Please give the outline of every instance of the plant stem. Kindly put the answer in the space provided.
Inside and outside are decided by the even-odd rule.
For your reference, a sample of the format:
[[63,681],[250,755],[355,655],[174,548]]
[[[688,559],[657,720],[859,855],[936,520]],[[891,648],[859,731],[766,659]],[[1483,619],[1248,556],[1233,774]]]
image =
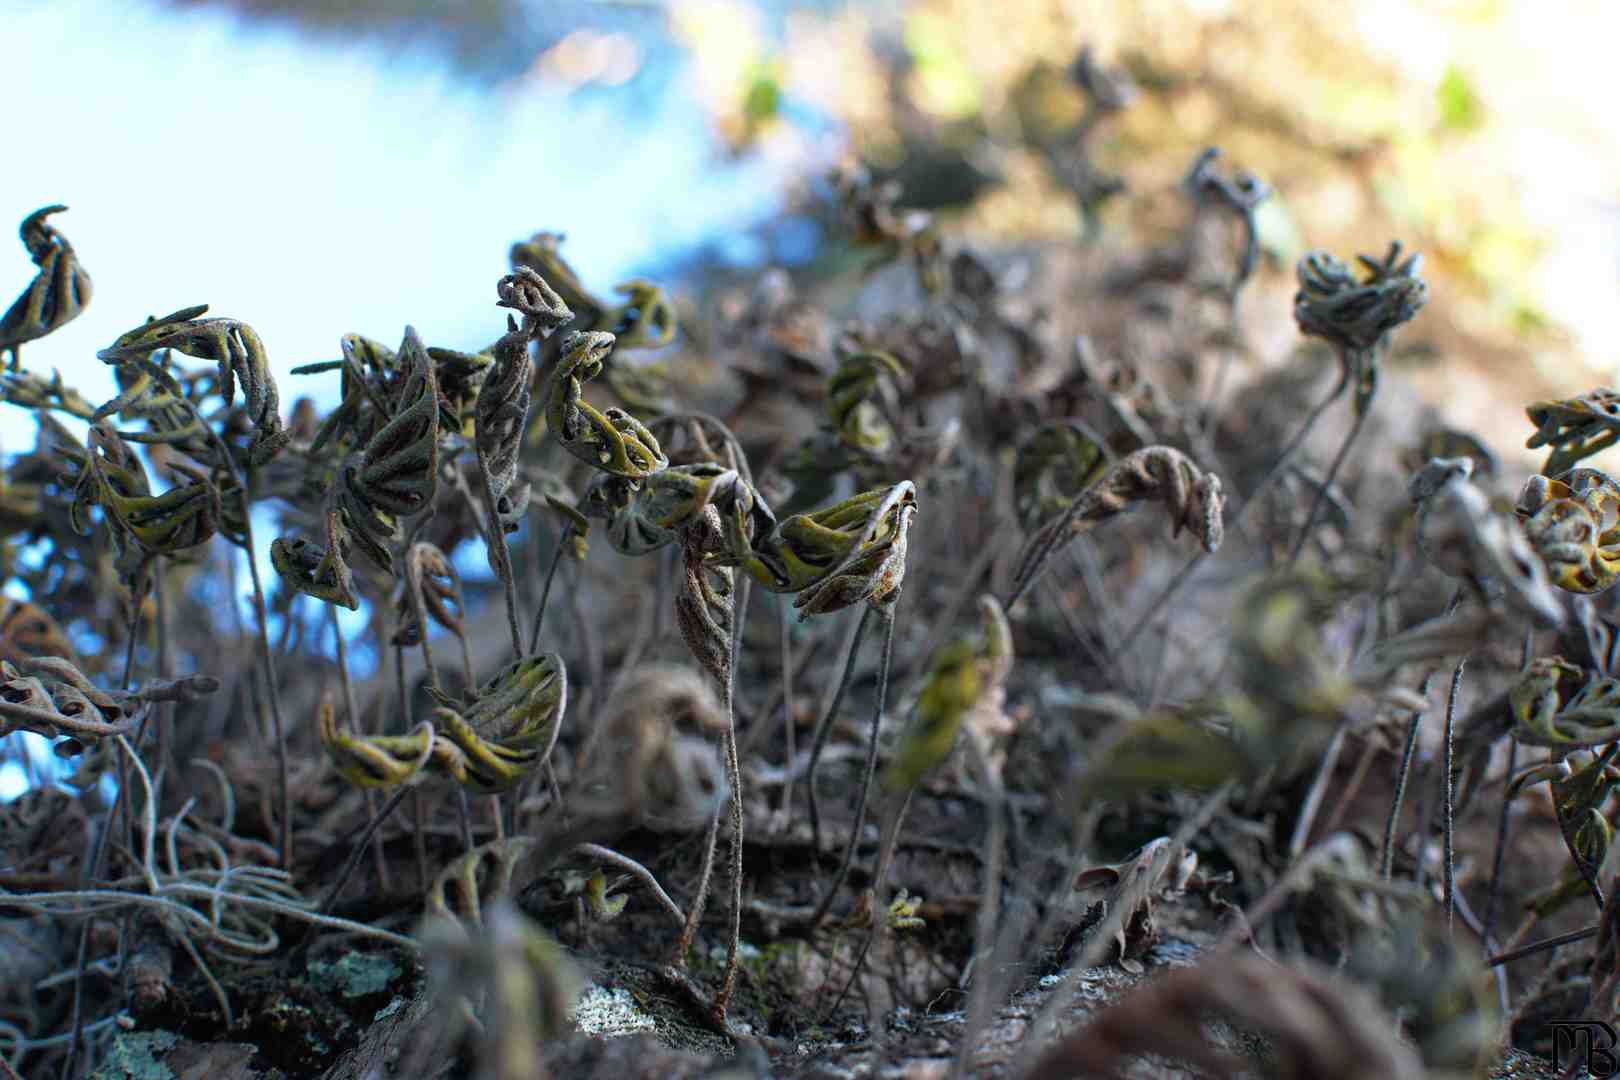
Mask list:
[[[1232,514],[1226,526],[1237,530],[1253,506],[1258,505],[1295,456],[1322,414],[1341,397],[1349,384],[1351,372],[1344,366],[1334,389],[1313,408],[1274,463],[1249,496]],[[1200,548],[1149,605],[1115,647],[1115,655],[1123,655],[1146,627],[1190,579],[1193,574],[1209,553]]]
[[745,577],[739,586],[733,613],[728,674],[724,689],[727,726],[724,741],[725,761],[731,793],[729,803],[732,811],[731,870],[732,895],[726,961],[721,985],[713,1002],[713,1014],[723,1027],[737,972],[742,902],[744,823],[742,777],[737,745],[735,714],[735,691],[738,675],[742,640],[752,583]]
[[1453,930],[1456,905],[1454,867],[1454,745],[1455,707],[1467,658],[1460,659],[1454,671],[1445,714],[1442,793],[1443,807],[1443,885],[1444,907],[1448,934]]
[[881,725],[885,708],[895,630],[895,604],[899,598],[896,592],[880,605],[872,604],[868,608],[879,608],[878,613],[883,622],[884,640],[880,663],[877,695],[869,735],[869,742],[851,832],[835,876],[812,915],[810,925],[816,927],[826,915],[846,879],[865,824],[867,806],[876,769]]
[[819,860],[822,849],[818,798],[816,792],[816,772],[833,723],[851,682],[859,648],[874,610],[874,605],[866,604],[863,609],[853,632],[840,679],[830,705],[817,727],[813,741],[807,773],[807,789],[815,859]]

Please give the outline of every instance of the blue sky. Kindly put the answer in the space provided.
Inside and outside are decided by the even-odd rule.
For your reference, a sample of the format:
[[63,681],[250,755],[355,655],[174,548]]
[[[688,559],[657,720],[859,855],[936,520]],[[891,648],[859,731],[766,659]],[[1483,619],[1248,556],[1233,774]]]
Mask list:
[[[411,322],[431,344],[483,347],[503,326],[493,292],[511,242],[540,229],[566,232],[565,256],[602,292],[649,262],[764,217],[778,206],[781,167],[763,159],[729,164],[717,154],[700,106],[685,92],[680,68],[651,76],[664,94],[636,85],[572,96],[533,79],[491,92],[457,81],[427,58],[321,44],[277,30],[243,29],[233,17],[98,0],[55,0],[49,3],[0,4],[6,60],[0,67],[0,93],[14,122],[8,146],[21,152],[0,174],[0,303],[9,303],[34,274],[13,224],[41,205],[65,202],[71,210],[52,220],[74,243],[94,280],[95,299],[80,320],[23,351],[25,366],[44,373],[54,366],[96,402],[112,395],[110,375],[93,353],[146,317],[197,303],[252,324],[265,342],[279,376],[297,364],[337,357],[339,335],[354,330],[392,343]],[[32,425],[18,409],[0,409],[0,448],[32,444]],[[287,402],[309,382],[279,378]]]

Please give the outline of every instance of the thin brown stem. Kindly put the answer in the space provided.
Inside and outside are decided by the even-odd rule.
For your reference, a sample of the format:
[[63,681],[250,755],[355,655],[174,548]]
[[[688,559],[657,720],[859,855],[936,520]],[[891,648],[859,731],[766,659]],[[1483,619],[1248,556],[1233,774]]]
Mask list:
[[882,604],[878,613],[884,624],[884,641],[880,664],[878,688],[861,783],[851,830],[835,877],[825,892],[811,919],[811,926],[817,926],[827,913],[846,879],[865,824],[867,807],[876,770],[880,730],[884,713],[895,629],[894,601],[898,600],[897,594],[891,594],[890,601]]

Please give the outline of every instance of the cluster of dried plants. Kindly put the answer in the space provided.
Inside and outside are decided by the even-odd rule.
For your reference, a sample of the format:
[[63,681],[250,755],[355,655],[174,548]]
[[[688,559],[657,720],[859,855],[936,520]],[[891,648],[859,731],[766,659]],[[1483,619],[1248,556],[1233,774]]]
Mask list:
[[[91,299],[90,279],[47,207],[22,220],[37,277],[0,321],[0,397],[36,417],[39,441],[0,475],[0,572],[21,590],[0,609],[0,734],[32,732],[73,765],[63,787],[28,742],[6,744],[35,786],[0,811],[0,1060],[25,1075],[81,1076],[129,1033],[172,1028],[199,1042],[246,1042],[290,1076],[340,1068],[365,1023],[332,1036],[306,985],[315,955],[385,956],[432,979],[392,990],[443,1002],[440,1053],[495,1078],[542,1076],[583,980],[632,966],[686,1004],[691,1023],[789,1073],[814,1067],[799,1046],[909,1053],[899,1007],[957,1015],[954,1074],[971,1071],[999,1008],[1045,976],[1104,963],[1140,975],[1172,926],[1203,955],[1065,1033],[1078,982],[1058,980],[1004,1075],[1110,1074],[1147,1053],[1208,1070],[1319,1077],[1463,1075],[1494,1060],[1507,1037],[1546,1050],[1549,1018],[1615,1019],[1620,713],[1612,587],[1620,577],[1620,482],[1583,462],[1620,439],[1615,391],[1529,405],[1530,444],[1551,454],[1515,497],[1485,439],[1428,421],[1411,442],[1375,414],[1383,358],[1429,298],[1419,259],[1396,242],[1355,269],[1321,251],[1299,261],[1293,316],[1311,347],[1236,403],[1221,396],[1260,259],[1254,213],[1270,188],[1208,152],[1188,172],[1188,237],[1055,311],[1030,303],[1006,258],[974,252],[859,166],[829,184],[876,315],[842,321],[780,271],[688,302],[638,279],[609,299],[590,292],[546,232],[515,245],[494,293],[505,329],[478,353],[345,334],[338,358],[293,369],[300,378],[337,375],[335,405],[282,404],[265,343],[249,325],[193,305],[135,327],[99,352],[120,390],[100,406],[27,364],[28,344],[69,324]],[[1072,73],[1093,105],[1054,163],[1091,221],[1124,186],[1089,165],[1084,143],[1133,88],[1083,55]],[[1547,844],[1531,817],[1543,805],[1565,848],[1533,886],[1509,883],[1508,852]],[[1164,358],[1125,351],[1107,311],[1162,342]],[[1516,961],[1556,956],[1536,981]]]

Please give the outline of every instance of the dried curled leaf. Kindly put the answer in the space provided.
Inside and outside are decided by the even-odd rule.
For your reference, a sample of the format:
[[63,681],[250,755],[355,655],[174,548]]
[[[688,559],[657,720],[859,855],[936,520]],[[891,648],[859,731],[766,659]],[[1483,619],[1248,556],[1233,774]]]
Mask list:
[[1403,246],[1394,241],[1382,260],[1363,255],[1357,256],[1368,274],[1359,282],[1348,267],[1330,254],[1318,250],[1307,253],[1296,266],[1299,288],[1294,300],[1294,315],[1302,333],[1321,338],[1342,348],[1359,352],[1369,352],[1384,342],[1391,331],[1413,318],[1426,302],[1429,289],[1420,275],[1421,255],[1416,253],[1402,260]]
[[421,540],[412,545],[406,557],[404,586],[399,599],[399,622],[389,644],[401,647],[412,647],[421,643],[424,635],[424,616],[465,641],[466,608],[459,577],[452,563],[438,547]]
[[881,779],[884,789],[892,793],[904,792],[919,783],[926,774],[947,759],[964,725],[983,736],[1006,731],[1003,709],[1004,689],[1013,664],[1011,630],[1000,604],[990,594],[979,597],[981,629],[977,635],[952,642],[935,654],[926,680],[918,696],[915,714]]
[[1551,452],[1541,472],[1547,477],[1561,476],[1576,466],[1580,461],[1620,442],[1620,392],[1607,388],[1596,388],[1589,393],[1562,400],[1538,401],[1526,407],[1527,416],[1538,430],[1526,443],[1527,448],[1551,447]]
[[852,450],[883,456],[892,449],[896,436],[895,428],[890,419],[898,410],[900,401],[900,381],[905,377],[905,369],[892,354],[875,351],[859,351],[845,358],[827,382],[826,417],[842,443]]
[[718,513],[711,507],[706,507],[698,517],[681,531],[683,541],[681,578],[675,602],[677,625],[694,658],[715,680],[722,693],[727,692],[731,679],[735,592],[735,573],[733,569],[713,565],[709,557],[723,546],[723,532]]
[[730,499],[740,479],[735,472],[714,463],[666,467],[640,483],[613,476],[598,477],[587,492],[581,508],[588,516],[607,519],[609,541],[619,553],[635,557],[648,554],[673,542],[682,528],[695,521],[711,503]]
[[429,888],[426,899],[426,914],[453,922],[466,930],[482,927],[484,920],[484,909],[509,892],[514,869],[533,848],[535,842],[527,838],[515,837],[480,845],[446,866]]
[[1143,501],[1162,501],[1172,524],[1172,538],[1186,529],[1197,536],[1206,552],[1215,552],[1222,542],[1225,496],[1219,476],[1205,472],[1182,452],[1167,446],[1152,446],[1133,452],[1107,468],[1099,479],[1081,492],[1062,513],[1052,518],[1028,537],[1018,559],[1014,590],[1020,593],[1037,575],[1049,555],[1061,544],[1124,513]]
[[437,478],[439,402],[433,362],[413,327],[407,327],[397,359],[409,374],[388,422],[367,442],[359,467],[345,468],[345,485],[372,509],[390,515],[410,515],[426,508],[432,502]]
[[1620,787],[1620,768],[1589,750],[1576,749],[1557,759],[1523,769],[1508,783],[1507,798],[1514,799],[1528,787],[1544,783],[1549,784],[1556,819],[1571,859],[1582,880],[1598,895],[1597,874],[1612,840],[1613,828],[1602,809],[1614,791]]
[[770,592],[794,593],[802,617],[837,610],[863,601],[878,603],[896,597],[903,580],[907,540],[915,506],[915,487],[907,480],[890,488],[868,491],[821,510],[791,516],[778,524],[761,498],[744,484],[734,485],[722,515],[726,529],[726,553],[718,562],[741,567]]
[[58,745],[68,753],[79,753],[85,744],[131,732],[140,709],[127,709],[125,702],[131,700],[130,695],[115,695],[97,688],[71,661],[57,657],[29,658],[18,664],[0,660],[0,738],[14,731],[31,731],[49,738],[61,737],[69,741]]
[[337,726],[334,706],[330,700],[323,700],[319,708],[317,729],[321,742],[339,775],[351,783],[361,787],[395,787],[417,779],[434,751],[435,737],[432,725],[423,721],[410,734],[393,736],[377,735],[360,736]]
[[49,656],[75,661],[74,651],[61,627],[44,609],[32,603],[0,594],[0,660],[20,665],[30,658]]
[[[530,500],[530,484],[519,479],[519,459],[530,406],[531,361],[528,352],[529,334],[509,324],[509,331],[495,347],[495,364],[479,391],[475,408],[475,444],[482,482],[482,492],[491,528],[498,528],[504,533],[514,533],[520,526]],[[492,570],[503,582],[510,577],[510,567],[504,564],[506,546],[492,543],[487,546]]]
[[510,749],[537,752],[541,761],[549,754],[556,740],[567,704],[567,670],[558,654],[548,653],[524,657],[509,664],[480,688],[472,704],[463,711],[466,720],[478,730]]
[[1041,523],[1063,512],[1077,496],[1100,479],[1109,465],[1111,456],[1101,438],[1079,421],[1065,420],[1044,425],[1019,448],[1014,467],[1014,495],[1018,516],[1026,530],[1034,529]]
[[1508,693],[1515,722],[1514,735],[1522,743],[1560,749],[1589,748],[1620,739],[1620,681],[1587,673],[1560,657],[1537,658]]
[[1547,571],[1516,522],[1493,509],[1486,497],[1459,466],[1449,466],[1440,458],[1416,478],[1411,493],[1417,501],[1417,544],[1439,569],[1466,582],[1489,607],[1502,603],[1548,627],[1562,624],[1564,610],[1548,580]]
[[1539,475],[1531,478],[1522,490],[1514,509],[1530,545],[1546,566],[1554,583],[1571,593],[1594,594],[1608,590],[1620,579],[1620,485],[1600,470],[1582,467],[1571,470],[1554,479]]
[[52,215],[67,210],[65,205],[51,205],[36,211],[23,219],[19,231],[22,242],[38,271],[34,279],[0,319],[0,352],[10,351],[12,372],[18,369],[18,347],[22,344],[43,337],[77,317],[89,303],[92,295],[92,282],[67,238],[45,220]]
[[711,682],[692,667],[650,663],[628,676],[616,689],[606,706],[601,736],[578,785],[578,801],[570,804],[588,817],[625,816],[650,828],[682,830],[704,826],[730,794],[713,735],[726,729],[726,713]]
[[607,313],[600,322],[607,324],[600,327],[613,333],[618,340],[618,348],[661,348],[671,343],[676,335],[677,321],[674,309],[662,289],[648,281],[637,279],[617,285],[614,291],[627,297],[625,302]]
[[174,486],[160,495],[124,494],[133,487],[144,487],[144,470],[136,483],[130,469],[110,465],[102,451],[111,432],[99,424],[91,429],[90,473],[98,488],[97,501],[105,508],[113,521],[147,553],[172,555],[207,542],[218,531],[223,515],[221,493],[207,474],[175,461],[174,469],[192,477],[192,483]]
[[1121,862],[1086,868],[1077,875],[1073,885],[1077,891],[1106,886],[1109,892],[1100,915],[1115,914],[1114,942],[1117,951],[1113,959],[1124,971],[1139,975],[1146,971],[1139,958],[1147,953],[1160,938],[1153,903],[1162,896],[1179,896],[1197,868],[1198,856],[1189,849],[1178,849],[1168,836],[1153,839]]
[[650,430],[627,412],[614,406],[600,411],[583,398],[583,383],[599,375],[616,342],[613,335],[601,332],[570,332],[561,341],[561,354],[552,373],[546,405],[547,423],[569,454],[606,473],[640,480],[668,466],[668,461]]
[[271,543],[270,554],[273,568],[286,584],[297,591],[357,611],[360,603],[354,589],[353,573],[345,558],[348,530],[340,523],[338,511],[328,510],[325,516],[326,546],[323,548],[304,538],[278,538]]
[[1120,1074],[1139,1054],[1190,1062],[1202,1074],[1233,1079],[1254,1073],[1255,1062],[1242,1060],[1209,1041],[1205,1021],[1216,1017],[1265,1036],[1271,1050],[1264,1070],[1269,1074],[1335,1080],[1421,1080],[1426,1075],[1418,1053],[1399,1038],[1397,1023],[1364,991],[1342,979],[1307,969],[1282,967],[1254,952],[1239,952],[1194,967],[1174,970],[1135,990],[1051,1048],[1027,1075],[1029,1080],[1057,1080],[1077,1076]]
[[538,273],[529,266],[517,265],[512,274],[502,277],[497,284],[498,306],[509,308],[523,315],[523,332],[525,337],[532,338],[550,334],[572,320],[574,315],[562,296]]
[[236,385],[240,381],[254,435],[250,448],[250,461],[260,465],[275,455],[288,442],[279,411],[279,398],[263,343],[249,325],[227,318],[204,319],[208,304],[186,308],[121,335],[111,346],[98,352],[98,358],[110,364],[122,365],[149,357],[156,350],[167,349],[200,359],[215,361],[218,365],[220,393],[227,408],[234,404]]
[[667,455],[672,466],[704,463],[715,464],[735,472],[745,483],[752,484],[752,476],[745,452],[736,437],[722,421],[706,413],[670,413],[651,421],[648,425]]

